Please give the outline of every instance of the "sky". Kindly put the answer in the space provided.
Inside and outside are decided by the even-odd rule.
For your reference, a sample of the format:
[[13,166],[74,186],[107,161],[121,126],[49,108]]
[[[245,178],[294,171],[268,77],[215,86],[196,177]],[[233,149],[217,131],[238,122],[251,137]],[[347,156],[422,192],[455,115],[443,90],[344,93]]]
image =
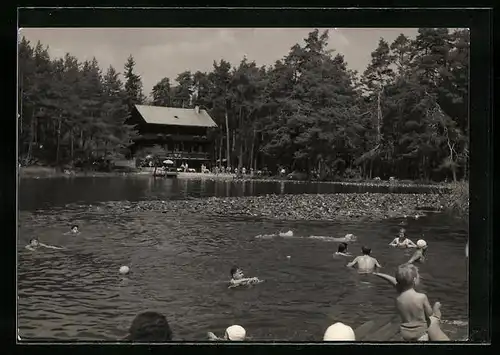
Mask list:
[[[52,58],[61,57],[69,52],[81,61],[95,57],[104,71],[111,65],[121,73],[128,55],[132,54],[136,63],[136,73],[142,77],[144,93],[149,96],[154,85],[164,77],[169,77],[172,84],[178,74],[186,70],[207,72],[212,70],[213,61],[223,59],[236,66],[246,54],[249,61],[254,60],[257,65],[270,65],[287,55],[291,47],[297,43],[302,44],[304,39],[315,28],[24,28],[20,30],[20,36],[25,36],[32,44],[41,43],[49,46],[49,53]],[[417,28],[329,28],[329,48],[343,54],[349,68],[362,73],[371,60],[371,53],[376,47],[381,37],[390,43],[401,33],[413,38],[417,35]],[[326,29],[320,28],[320,32]]]

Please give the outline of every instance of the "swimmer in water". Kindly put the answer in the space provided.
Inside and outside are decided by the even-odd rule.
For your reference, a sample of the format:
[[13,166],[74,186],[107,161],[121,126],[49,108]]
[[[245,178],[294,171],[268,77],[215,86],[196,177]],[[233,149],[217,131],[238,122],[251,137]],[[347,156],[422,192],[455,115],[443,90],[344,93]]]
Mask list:
[[348,247],[348,244],[346,243],[340,243],[338,247],[338,249],[335,255],[346,256],[351,256],[351,254],[347,251]]
[[231,268],[230,273],[231,277],[230,284],[228,288],[232,288],[240,286],[257,284],[263,281],[261,279],[260,281],[257,277],[249,278],[245,278],[242,270],[235,266]]
[[52,246],[41,243],[39,241],[37,237],[35,237],[30,240],[28,245],[25,248],[31,251],[35,251],[37,249],[41,247],[43,247],[51,249],[62,249],[64,248]]
[[78,225],[74,224],[76,225],[72,225],[70,230],[67,232],[63,234],[68,235],[74,234],[75,235],[80,233],[79,230],[79,229]]
[[378,261],[370,255],[371,253],[371,249],[363,245],[362,250],[363,255],[357,257],[351,262],[347,264],[347,267],[352,267],[357,266],[358,272],[363,273],[372,273],[376,269],[381,267]]
[[338,238],[334,237],[320,236],[313,236],[315,235],[308,237],[311,239],[318,239],[327,241],[338,242],[348,243],[356,241],[357,237],[355,235],[351,234],[347,234],[343,237]]
[[405,232],[407,231],[403,228],[401,228],[399,232],[399,234],[389,245],[394,247],[403,248],[413,248],[418,247],[411,240],[407,238]]
[[425,240],[421,239],[419,240],[418,240],[416,245],[417,249],[413,255],[407,263],[408,264],[412,264],[416,262],[420,262],[421,263],[425,262],[427,249],[427,244]]
[[415,286],[418,286],[420,279],[418,268],[411,264],[404,264],[398,267],[395,277],[389,275],[378,273],[373,274],[388,281],[395,287],[399,294],[396,300],[396,307],[401,319],[400,332],[404,340],[412,342],[427,341],[449,341],[449,338],[442,331],[439,324],[441,316],[440,303],[436,302],[432,308],[426,294],[415,291]]

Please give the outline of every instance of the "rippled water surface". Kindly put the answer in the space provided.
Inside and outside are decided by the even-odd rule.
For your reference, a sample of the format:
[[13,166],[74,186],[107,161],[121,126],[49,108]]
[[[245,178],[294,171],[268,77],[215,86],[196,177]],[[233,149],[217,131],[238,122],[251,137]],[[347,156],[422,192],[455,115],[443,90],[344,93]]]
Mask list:
[[[387,245],[397,232],[400,220],[358,224],[297,221],[292,222],[206,216],[202,212],[186,216],[174,212],[108,210],[95,208],[100,202],[213,196],[249,195],[248,190],[242,191],[242,183],[159,180],[148,179],[103,178],[22,180],[19,193],[21,211],[18,256],[18,325],[21,339],[108,340],[121,339],[136,314],[145,310],[156,310],[168,316],[176,340],[204,340],[207,330],[221,335],[230,324],[242,324],[253,340],[286,340],[303,341],[320,340],[326,327],[337,320],[355,327],[380,315],[394,314],[395,291],[383,281],[371,276],[361,276],[345,267],[348,259],[333,256],[338,243],[306,238],[311,235],[340,236],[351,232],[360,238],[349,250],[356,255],[363,244],[370,246],[387,273],[393,273],[395,267],[410,257],[407,251],[391,249]],[[443,319],[460,324],[467,320],[467,273],[464,255],[466,231],[456,220],[441,214],[428,213],[424,218],[408,220],[407,232],[414,241],[424,235],[429,245],[427,263],[421,266],[422,288],[432,302],[439,300],[442,304]],[[276,185],[252,183],[252,194],[274,193],[334,192],[338,191],[320,191],[325,185],[280,184]],[[266,282],[249,289],[227,289],[229,270],[233,265],[241,266],[247,276],[257,276]],[[41,249],[31,253],[23,247],[36,234],[44,244],[63,246],[65,250]],[[294,238],[274,239],[255,239],[257,235],[289,230],[294,231]],[[465,336],[466,326],[442,326],[454,340]],[[74,222],[80,226],[81,235],[64,235]],[[126,278],[117,274],[120,265],[129,265],[132,271]]]

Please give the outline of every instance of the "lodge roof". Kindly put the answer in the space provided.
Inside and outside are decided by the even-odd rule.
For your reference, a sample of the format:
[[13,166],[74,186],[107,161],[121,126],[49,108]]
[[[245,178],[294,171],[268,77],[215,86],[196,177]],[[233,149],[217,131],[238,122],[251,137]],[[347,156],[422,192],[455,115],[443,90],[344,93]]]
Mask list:
[[176,108],[159,106],[139,105],[135,105],[135,107],[146,123],[153,124],[168,125],[185,126],[208,127],[218,127],[206,110],[191,108],[187,109],[183,108]]

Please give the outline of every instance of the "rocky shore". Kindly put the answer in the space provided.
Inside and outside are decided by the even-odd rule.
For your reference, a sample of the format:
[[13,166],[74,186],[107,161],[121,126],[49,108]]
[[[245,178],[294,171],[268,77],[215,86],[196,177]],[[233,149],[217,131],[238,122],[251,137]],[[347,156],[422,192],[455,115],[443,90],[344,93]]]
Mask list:
[[105,209],[112,209],[115,213],[135,211],[158,211],[166,213],[185,214],[195,213],[210,216],[233,216],[263,218],[282,220],[321,220],[325,221],[340,220],[378,220],[390,218],[418,218],[428,211],[441,211],[443,207],[442,197],[436,194],[389,194],[375,193],[353,194],[338,193],[334,194],[270,195],[244,197],[233,197],[229,198],[215,197],[200,199],[129,202],[108,202],[94,208]]

